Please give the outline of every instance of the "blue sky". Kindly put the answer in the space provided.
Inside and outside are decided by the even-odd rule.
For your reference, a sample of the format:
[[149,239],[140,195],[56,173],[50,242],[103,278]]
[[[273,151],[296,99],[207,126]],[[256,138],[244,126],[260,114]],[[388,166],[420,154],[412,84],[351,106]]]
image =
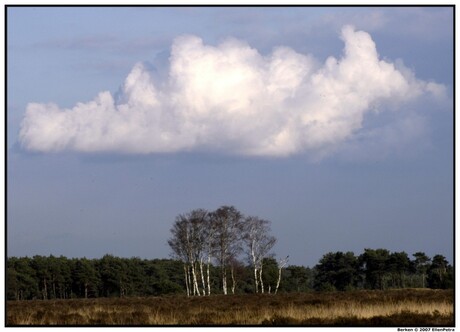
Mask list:
[[69,7],[9,7],[8,11],[7,142],[7,246],[9,256],[54,255],[100,257],[107,253],[125,257],[161,258],[169,256],[167,241],[175,216],[196,208],[215,209],[223,205],[233,205],[246,215],[255,215],[272,221],[272,231],[279,241],[274,249],[279,258],[290,254],[291,264],[314,266],[327,251],[354,251],[357,255],[367,248],[386,248],[392,251],[425,251],[428,255],[441,254],[453,261],[453,8],[417,7],[288,7],[256,8],[190,7],[183,8]]

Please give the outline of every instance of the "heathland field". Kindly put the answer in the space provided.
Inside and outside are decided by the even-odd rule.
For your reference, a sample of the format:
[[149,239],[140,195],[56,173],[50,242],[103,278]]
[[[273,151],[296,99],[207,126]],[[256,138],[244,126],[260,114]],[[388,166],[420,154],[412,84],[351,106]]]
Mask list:
[[113,298],[53,300],[7,301],[7,326],[22,325],[124,325],[187,325],[252,325],[343,326],[454,326],[453,290],[404,289],[404,290],[295,293],[271,295],[270,294],[220,295],[200,297],[171,296],[135,298]]

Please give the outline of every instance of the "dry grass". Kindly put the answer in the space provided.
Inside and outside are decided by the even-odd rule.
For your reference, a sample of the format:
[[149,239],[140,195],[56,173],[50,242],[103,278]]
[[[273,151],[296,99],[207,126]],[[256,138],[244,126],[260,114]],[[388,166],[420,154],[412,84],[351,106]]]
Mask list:
[[220,295],[190,298],[176,296],[172,297],[108,299],[29,301],[7,302],[7,326],[20,325],[95,325],[99,326],[114,325],[227,325],[289,325],[314,326],[454,326],[453,290],[391,290],[389,291],[366,291],[327,293],[305,293],[269,295],[240,295],[226,296]]

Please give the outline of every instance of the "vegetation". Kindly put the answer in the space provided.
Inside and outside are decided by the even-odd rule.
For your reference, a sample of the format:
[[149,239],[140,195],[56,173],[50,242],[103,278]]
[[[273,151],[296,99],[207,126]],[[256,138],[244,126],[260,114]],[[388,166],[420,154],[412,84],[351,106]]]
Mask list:
[[431,259],[423,253],[418,252],[413,255],[415,259],[411,260],[406,252],[391,252],[385,249],[365,249],[364,253],[358,256],[351,252],[338,252],[325,254],[315,268],[315,274],[314,289],[319,290],[332,290],[371,289],[412,288],[430,288],[441,289],[454,288],[453,268],[442,255],[436,255]]
[[[172,236],[168,241],[174,256],[183,262],[185,282],[187,295],[210,295],[211,291],[210,280],[210,265],[213,258],[219,268],[221,284],[223,294],[228,294],[228,282],[229,274],[231,279],[231,293],[235,294],[236,287],[235,268],[241,264],[239,260],[242,256],[252,266],[254,291],[264,293],[263,264],[265,259],[273,256],[270,252],[277,239],[270,235],[270,222],[256,217],[246,217],[233,206],[222,206],[215,211],[209,212],[203,209],[197,209],[177,217],[171,229]],[[206,268],[203,267],[206,260]],[[281,270],[278,277],[281,278]]]
[[358,257],[352,252],[331,252],[324,255],[314,267],[288,265],[288,257],[277,260],[271,251],[277,239],[270,234],[270,222],[255,216],[246,217],[233,206],[223,206],[212,212],[199,209],[177,216],[171,229],[171,237],[168,241],[174,259],[158,259],[122,258],[106,255],[99,259],[57,257],[53,256],[11,257],[7,258],[6,287],[8,325],[230,325],[238,324],[249,325],[357,326],[452,325],[453,319],[453,268],[441,254],[431,258],[422,252],[414,252],[412,260],[406,252],[391,252],[385,249],[365,249]]
[[275,295],[271,294],[217,295],[194,297],[181,296],[113,298],[36,301],[7,301],[7,325],[170,325],[265,325],[334,326],[454,326],[453,290],[422,290],[406,289],[404,290],[334,292],[287,293]]
[[[235,275],[236,267],[243,269],[246,262],[246,270],[252,268],[252,284],[255,293],[268,291],[276,293],[283,290],[290,280],[284,281],[281,290],[280,285],[283,274],[283,268],[287,265],[289,256],[278,261],[273,260],[274,254],[270,252],[276,242],[276,238],[270,234],[270,222],[254,216],[246,217],[233,206],[223,206],[212,212],[201,209],[193,210],[177,217],[171,229],[172,236],[168,242],[175,257],[183,262],[184,268],[184,282],[187,295],[211,295],[210,267],[212,258],[219,269],[220,283],[223,295],[228,293],[228,275],[230,270],[231,280],[231,293],[236,294],[237,284],[242,282]],[[391,253],[385,249],[365,249],[364,253],[357,257],[351,252],[326,253],[314,269],[313,289],[319,290],[380,289],[413,287],[448,288],[453,287],[453,269],[442,255],[435,255],[432,260],[422,252],[418,252],[413,255],[415,259],[411,260],[406,252],[397,252]],[[290,276],[290,271],[284,271],[284,275]],[[311,289],[309,284],[302,288]],[[274,270],[279,271],[274,278]],[[203,267],[206,260],[206,269]]]
[[[151,260],[136,258],[122,258],[106,255],[100,259],[72,258],[48,256],[40,256],[16,258],[12,257],[7,260],[7,281],[6,294],[8,300],[95,298],[100,297],[156,296],[176,294],[187,294],[184,276],[183,262],[171,259],[157,259]],[[278,293],[369,289],[422,288],[444,289],[453,288],[453,267],[440,255],[436,255],[430,260],[425,262],[422,270],[416,254],[411,261],[406,253],[391,253],[383,249],[366,249],[363,254],[356,256],[350,252],[345,253],[339,252],[326,254],[314,268],[290,265],[282,269],[282,280],[279,284],[280,263],[273,258],[264,258],[263,263],[264,268],[261,276],[267,292],[274,293],[278,285]],[[253,266],[234,261],[232,271],[232,289],[235,294],[254,293],[254,271]],[[209,264],[209,281],[207,285],[211,294],[223,293],[219,267]]]

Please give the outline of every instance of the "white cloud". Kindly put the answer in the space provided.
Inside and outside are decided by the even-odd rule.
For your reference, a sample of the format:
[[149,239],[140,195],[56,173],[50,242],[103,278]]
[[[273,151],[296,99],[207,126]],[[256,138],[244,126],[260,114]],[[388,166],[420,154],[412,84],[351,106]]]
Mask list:
[[[176,38],[172,46],[168,76],[162,82],[140,63],[135,65],[123,84],[120,95],[115,101],[110,92],[102,92],[91,102],[77,104],[71,109],[60,109],[57,105],[29,103],[21,126],[20,139],[22,146],[29,150],[46,152],[51,151],[71,150],[87,152],[106,151],[126,153],[153,153],[200,150],[234,154],[272,156],[284,156],[297,153],[308,152],[324,155],[353,139],[354,135],[363,128],[364,118],[368,112],[373,112],[376,104],[383,110],[386,104],[396,106],[413,101],[423,95],[430,94],[437,98],[445,98],[445,86],[420,80],[400,62],[394,64],[380,59],[374,42],[368,33],[346,26],[342,30],[341,37],[345,45],[343,56],[339,59],[330,56],[322,65],[310,55],[301,54],[288,47],[276,47],[271,54],[264,56],[245,42],[231,38],[216,46],[205,45],[199,37],[189,35]],[[384,132],[391,131],[387,125]]]

